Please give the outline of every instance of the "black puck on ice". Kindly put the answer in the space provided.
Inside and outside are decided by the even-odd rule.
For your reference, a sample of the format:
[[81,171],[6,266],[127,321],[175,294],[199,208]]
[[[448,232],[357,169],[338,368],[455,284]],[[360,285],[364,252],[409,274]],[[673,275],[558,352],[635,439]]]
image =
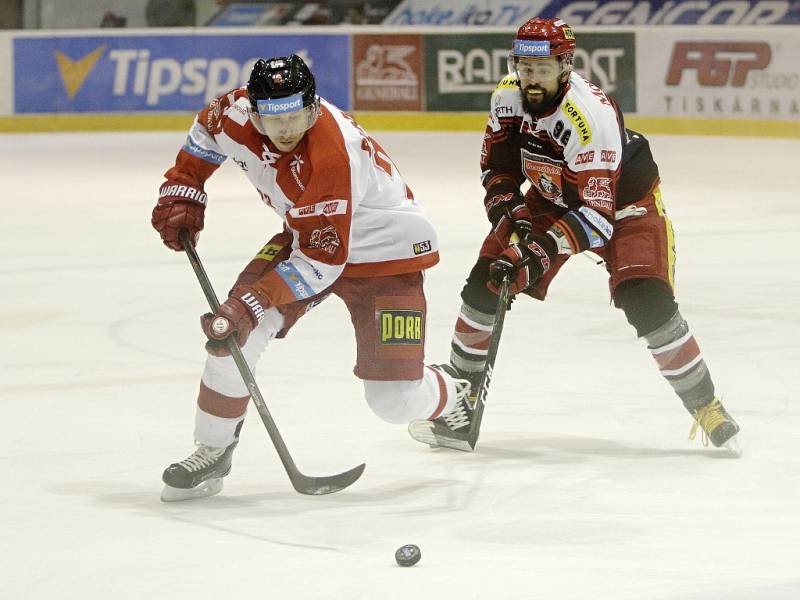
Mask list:
[[418,546],[411,544],[407,544],[397,549],[395,556],[396,561],[400,566],[409,567],[418,563],[421,558],[421,552]]

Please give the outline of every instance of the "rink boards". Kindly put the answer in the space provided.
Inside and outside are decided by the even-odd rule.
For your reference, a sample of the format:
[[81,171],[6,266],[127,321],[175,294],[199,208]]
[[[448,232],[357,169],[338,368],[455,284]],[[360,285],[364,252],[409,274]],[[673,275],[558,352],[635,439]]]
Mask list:
[[[318,79],[318,92],[347,111],[356,113],[365,126],[375,129],[416,130],[474,130],[483,126],[492,90],[505,73],[511,29],[334,27],[287,28],[203,29],[132,30],[84,30],[0,33],[0,131],[184,129],[199,108],[216,96],[244,83],[256,58],[297,52],[310,62]],[[633,126],[655,133],[718,134],[800,137],[800,37],[795,26],[750,26],[586,27],[576,27],[575,69],[615,97]]]

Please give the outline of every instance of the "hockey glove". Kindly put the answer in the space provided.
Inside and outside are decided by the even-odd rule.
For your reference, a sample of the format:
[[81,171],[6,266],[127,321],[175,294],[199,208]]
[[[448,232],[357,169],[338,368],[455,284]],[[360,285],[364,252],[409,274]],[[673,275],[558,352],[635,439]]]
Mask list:
[[514,295],[524,291],[538,281],[550,268],[557,255],[557,247],[555,241],[548,235],[531,234],[518,245],[512,245],[501,253],[497,260],[491,263],[489,269],[490,281],[486,284],[493,293],[499,293],[499,288],[505,278],[509,277],[511,281],[510,292]]
[[504,246],[508,246],[511,234],[516,232],[520,238],[525,238],[532,230],[532,215],[522,197],[516,193],[506,193],[487,196],[484,202],[488,218],[492,224],[494,233],[497,238]]
[[244,345],[253,329],[263,320],[265,309],[269,307],[266,301],[262,301],[256,291],[248,286],[237,286],[231,292],[230,296],[219,308],[215,313],[207,313],[201,316],[201,326],[205,334],[209,339],[206,348],[209,354],[216,356],[228,356],[227,340],[232,334],[240,347]]
[[179,239],[179,233],[181,229],[187,229],[191,242],[196,246],[199,234],[204,224],[204,214],[207,198],[202,189],[173,180],[168,180],[160,187],[158,202],[152,213],[151,223],[159,233],[164,244],[173,250],[182,251],[183,247]]

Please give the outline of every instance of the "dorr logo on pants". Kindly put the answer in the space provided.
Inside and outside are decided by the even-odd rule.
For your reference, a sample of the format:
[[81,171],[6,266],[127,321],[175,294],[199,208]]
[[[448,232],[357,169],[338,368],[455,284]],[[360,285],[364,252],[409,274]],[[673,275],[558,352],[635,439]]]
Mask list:
[[420,345],[423,339],[424,331],[422,311],[410,310],[380,310],[379,314],[380,324],[380,344],[387,345]]

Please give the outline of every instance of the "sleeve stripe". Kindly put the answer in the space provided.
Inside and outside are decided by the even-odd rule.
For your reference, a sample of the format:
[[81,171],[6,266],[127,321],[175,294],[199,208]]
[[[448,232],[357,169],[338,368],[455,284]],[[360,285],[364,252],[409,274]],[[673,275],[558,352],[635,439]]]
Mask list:
[[275,271],[292,291],[296,299],[302,299],[310,297],[315,294],[314,290],[302,276],[298,270],[287,260],[281,262],[276,266]]
[[604,239],[604,243],[609,241],[613,233],[613,225],[605,216],[594,210],[585,206],[581,206],[578,211],[584,222],[595,231]]
[[613,232],[613,225],[597,212],[582,206],[578,211],[572,210],[566,213],[556,224],[563,230],[576,254],[589,249],[603,247],[609,240]]
[[562,218],[552,226],[559,229],[563,233],[566,238],[571,250],[573,254],[578,253],[582,250],[581,249],[578,241],[572,230],[566,222]]
[[222,164],[226,160],[226,156],[208,149],[204,148],[199,145],[189,136],[188,136],[184,145],[183,150],[192,155],[207,162],[218,165]]

